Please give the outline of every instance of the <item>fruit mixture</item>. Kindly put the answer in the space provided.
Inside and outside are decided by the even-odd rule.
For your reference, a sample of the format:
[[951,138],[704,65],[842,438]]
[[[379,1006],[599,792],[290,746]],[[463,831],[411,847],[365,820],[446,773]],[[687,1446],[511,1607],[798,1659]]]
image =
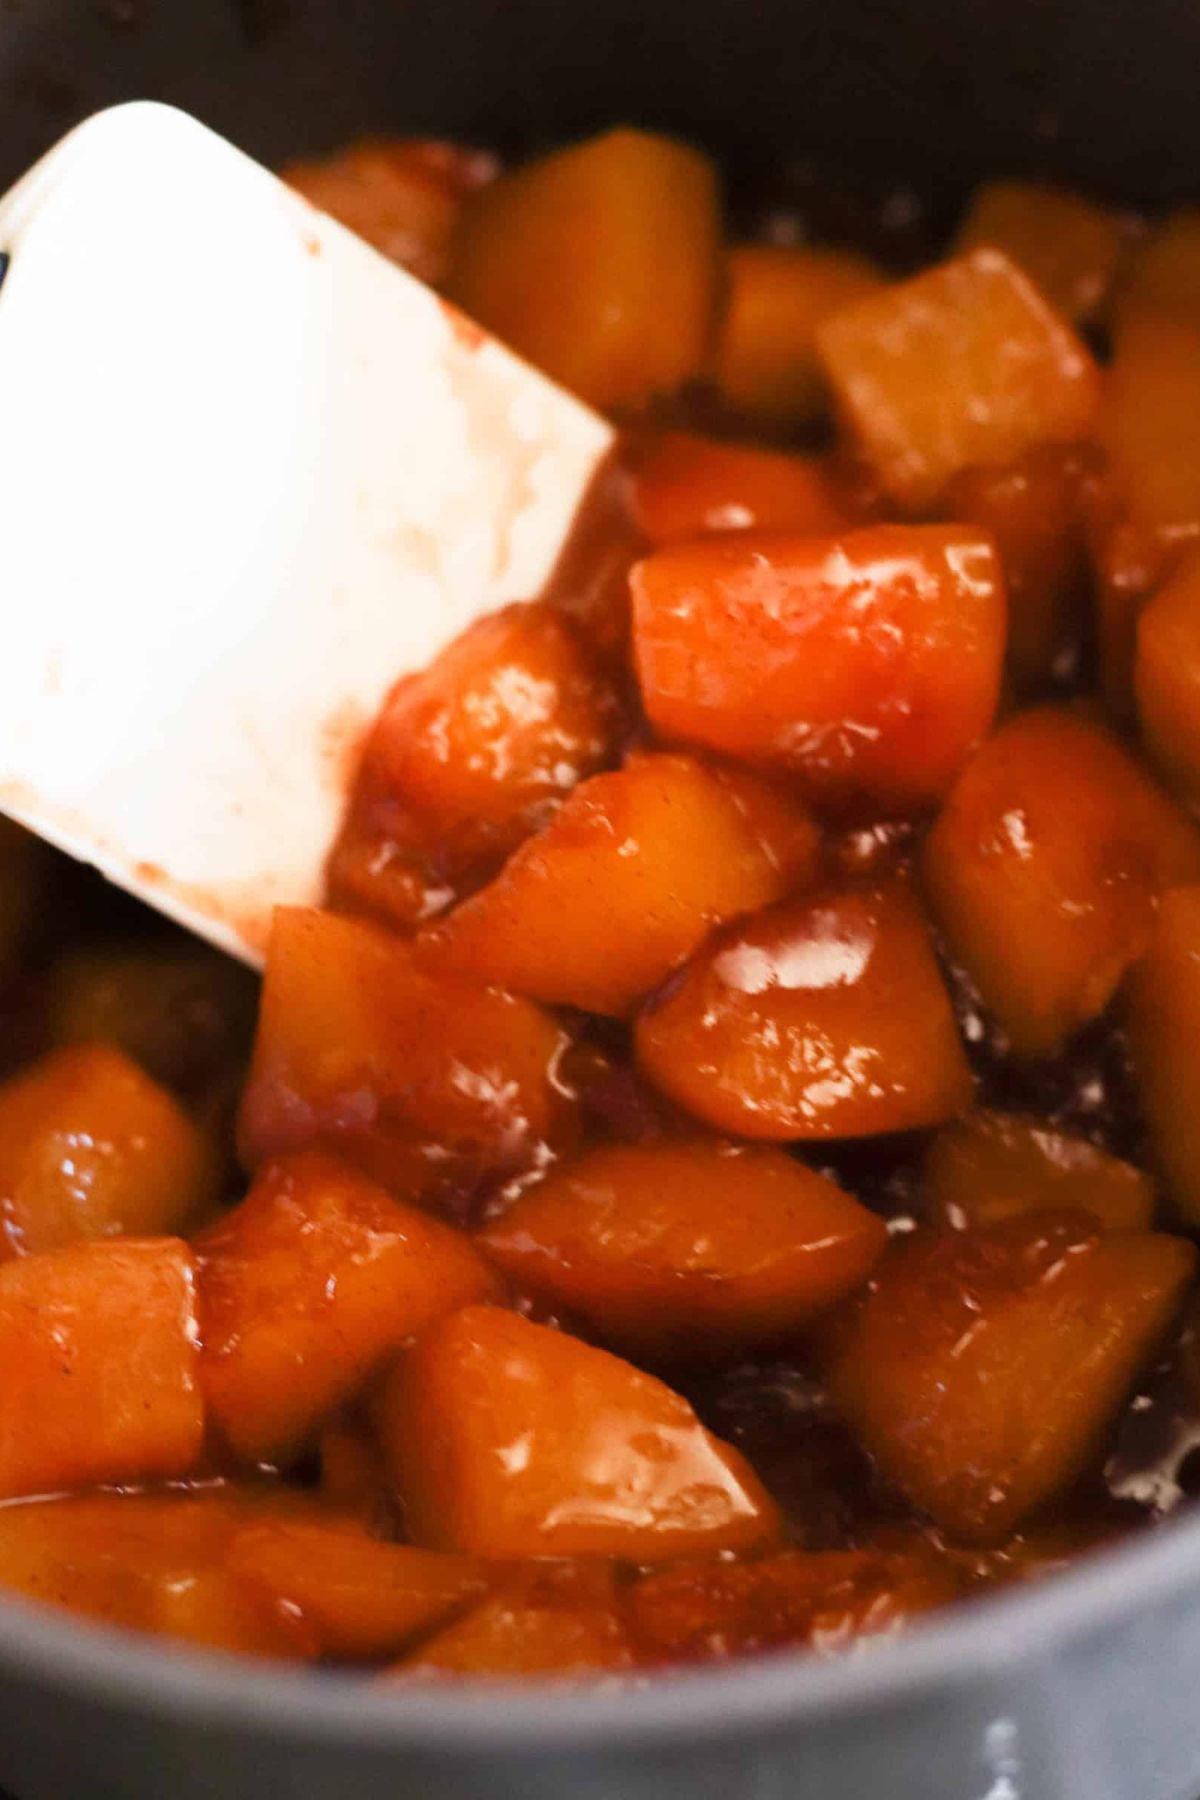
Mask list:
[[943,1602],[1031,1578],[1166,1515],[1200,1483],[1200,1338],[1193,1323],[1200,1186],[1200,212],[1142,222],[1049,187],[998,182],[978,192],[949,238],[903,193],[870,205],[798,170],[726,203],[710,160],[670,139],[623,128],[515,166],[444,144],[370,141],[286,172],[293,184],[622,427],[548,589],[483,619],[393,690],[365,742],[321,907],[277,912],[262,986],[12,829],[0,857],[4,1057],[0,1118],[0,1584],[95,1619],[242,1654],[358,1666],[395,1685],[473,1677],[611,1677],[788,1646],[830,1656],[894,1635]]

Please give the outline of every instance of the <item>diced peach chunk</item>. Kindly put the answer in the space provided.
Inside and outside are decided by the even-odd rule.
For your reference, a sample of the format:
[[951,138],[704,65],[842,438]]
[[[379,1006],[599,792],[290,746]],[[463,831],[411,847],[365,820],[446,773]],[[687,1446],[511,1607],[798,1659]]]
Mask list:
[[580,1313],[613,1345],[636,1358],[704,1357],[773,1342],[864,1282],[887,1242],[884,1222],[835,1185],[781,1152],[700,1141],[600,1146],[551,1171],[483,1232],[482,1243],[519,1288]]
[[827,534],[847,524],[847,509],[838,496],[824,458],[722,442],[686,432],[666,432],[654,438],[633,455],[632,503],[638,526],[653,545],[660,546],[707,534],[754,529]]
[[1100,314],[1111,289],[1122,251],[1122,231],[1117,215],[1073,192],[1041,184],[998,180],[978,188],[956,238],[956,250],[961,254],[985,246],[1002,252],[1025,273],[1046,298],[1071,321],[1087,321]]
[[1200,799],[1200,553],[1190,552],[1162,588],[1149,599],[1138,619],[1134,674],[1134,688],[1139,722],[1148,753],[1168,784],[1192,805]]
[[264,1165],[245,1201],[196,1240],[203,1345],[201,1370],[210,1413],[230,1447],[247,1463],[288,1461],[311,1441],[323,1420],[350,1397],[383,1359],[438,1316],[496,1291],[494,1278],[464,1235],[415,1208],[401,1204],[356,1171],[321,1153],[307,1152]]
[[1118,330],[1123,330],[1132,319],[1177,319],[1200,326],[1200,209],[1185,208],[1173,213],[1138,245],[1128,260],[1128,266],[1117,293],[1115,310]]
[[606,1014],[623,1014],[694,950],[716,923],[779,897],[810,874],[816,858],[817,837],[802,807],[769,790],[754,798],[752,777],[719,775],[686,755],[656,754],[632,758],[620,771],[591,778],[574,791],[546,830],[520,847],[495,881],[461,905],[434,933],[438,966],[550,1003],[564,1003]]
[[48,1028],[54,1045],[101,1043],[114,1045],[158,1082],[190,1096],[204,1093],[246,1054],[252,1037],[258,992],[253,974],[230,957],[181,933],[161,941],[89,941],[69,947],[53,964],[47,980]]
[[629,1604],[634,1642],[649,1657],[679,1660],[730,1658],[790,1644],[828,1657],[848,1650],[862,1637],[896,1636],[911,1619],[958,1596],[964,1585],[950,1558],[936,1554],[932,1546],[918,1545],[909,1554],[860,1549],[817,1552],[794,1550],[754,1560],[686,1562],[649,1574],[631,1588]]
[[775,1508],[740,1455],[705,1432],[687,1402],[662,1383],[603,1350],[497,1307],[470,1307],[431,1327],[388,1378],[379,1406],[381,1437],[414,1542],[497,1558],[610,1555],[647,1563],[699,1551],[742,1548],[773,1539],[779,1527]]
[[1065,1491],[1099,1450],[1128,1392],[1165,1337],[1195,1270],[1196,1251],[1181,1239],[1142,1232],[1104,1232],[1077,1214],[1048,1214],[961,1233],[920,1232],[892,1246],[830,1356],[831,1396],[890,1481],[952,1537],[981,1544],[999,1541],[1029,1515]]
[[669,394],[699,372],[706,358],[715,317],[720,269],[720,217],[715,171],[706,156],[668,138],[630,129],[618,129],[547,155],[504,176],[472,197],[459,234],[449,292],[463,309],[555,379],[601,409],[635,409],[658,394]]
[[413,1651],[395,1670],[396,1675],[497,1678],[546,1677],[567,1678],[618,1672],[630,1666],[633,1660],[623,1620],[613,1596],[603,1598],[539,1595],[517,1589],[496,1594]]
[[752,244],[731,248],[726,257],[727,298],[713,362],[713,379],[723,399],[734,410],[767,427],[788,426],[818,417],[828,402],[828,391],[816,344],[817,329],[826,318],[883,286],[882,274],[865,258],[851,251],[819,247]]
[[254,1058],[243,1100],[239,1142],[248,1165],[290,1150],[321,1145],[339,1150],[391,1186],[434,1194],[526,1165],[546,1141],[570,1135],[573,1114],[557,1080],[556,1069],[568,1039],[556,1021],[529,1003],[423,966],[414,947],[370,924],[312,908],[277,909],[270,941]]
[[826,889],[809,898],[789,900],[717,935],[637,1021],[636,1042],[640,1065],[666,1094],[710,1126],[747,1137],[787,1140],[860,1137],[933,1125],[961,1110],[970,1099],[971,1082],[948,994],[942,982],[922,911],[903,881]]
[[1080,635],[1087,564],[1085,505],[1095,461],[1085,448],[1047,444],[1006,466],[966,469],[952,480],[938,504],[945,517],[972,523],[991,535],[999,554],[1008,602],[1007,666],[1014,683],[1023,688],[1046,686],[1062,657],[1072,651]]
[[1196,535],[1200,527],[1200,314],[1193,322],[1150,314],[1130,318],[1117,332],[1113,361],[1106,380],[1099,437],[1110,458],[1113,490],[1127,517],[1167,539]]
[[506,853],[548,817],[558,801],[580,778],[593,773],[609,758],[619,719],[613,687],[593,668],[569,618],[549,604],[514,605],[480,619],[464,632],[425,669],[402,680],[387,701],[365,751],[379,786],[434,823],[439,840],[450,840],[457,861]]
[[483,1574],[469,1559],[378,1540],[337,1522],[283,1520],[250,1525],[233,1538],[226,1561],[232,1574],[270,1597],[283,1611],[295,1610],[312,1631],[321,1655],[360,1659],[397,1654],[405,1644],[470,1604],[485,1588]]
[[1188,886],[1163,896],[1146,953],[1131,972],[1126,991],[1126,1015],[1142,1109],[1150,1129],[1153,1151],[1179,1215],[1193,1226],[1200,1224],[1200,1056],[1200,886]]
[[1150,1226],[1154,1206],[1154,1186],[1147,1176],[1129,1163],[1101,1151],[1085,1139],[1065,1133],[1030,1115],[978,1110],[946,1126],[933,1141],[925,1158],[923,1186],[930,1219],[959,1230],[992,1224],[1007,1217],[1054,1210],[1084,1211],[1106,1229],[1133,1230]]
[[930,503],[956,473],[972,465],[1009,463],[1042,442],[1086,439],[1092,427],[1099,395],[1099,373],[1087,348],[1027,277],[998,251],[982,247],[838,312],[818,329],[818,343],[840,409],[888,493],[901,505],[918,509]]
[[118,1050],[100,1043],[56,1050],[0,1086],[0,1256],[30,1255],[81,1240],[120,1235],[164,1235],[182,1231],[216,1199],[221,1172],[211,1144],[174,1098]]
[[447,273],[453,236],[466,196],[493,177],[496,165],[491,155],[446,143],[416,139],[364,138],[325,158],[295,162],[283,169],[281,178],[315,205],[426,282],[439,282]]
[[1001,568],[991,538],[969,526],[888,526],[831,537],[728,537],[661,551],[636,566],[632,576],[636,661],[647,715],[660,733],[790,772],[815,799],[912,807],[935,801],[992,722],[1004,653],[1005,607]]
[[927,889],[940,927],[1020,1056],[1047,1054],[1107,1005],[1124,971],[1145,945],[1158,892],[1200,875],[1200,834],[1104,729],[1066,708],[1044,707],[1012,717],[983,748],[961,775],[928,839],[924,866]]
[[127,1483],[186,1475],[202,1453],[204,1422],[198,1375],[198,1343],[192,1257],[186,1245],[174,1238],[82,1243],[0,1266],[0,1365],[5,1371],[0,1390],[0,1499],[105,1483]]
[[273,1516],[289,1517],[298,1510],[294,1502],[265,1490],[226,1488],[194,1493],[106,1494],[32,1503],[0,1509],[0,1585],[34,1600],[66,1607],[114,1626],[156,1633],[207,1648],[290,1660],[310,1658],[316,1651],[308,1625],[226,1566],[227,1547],[237,1529]]

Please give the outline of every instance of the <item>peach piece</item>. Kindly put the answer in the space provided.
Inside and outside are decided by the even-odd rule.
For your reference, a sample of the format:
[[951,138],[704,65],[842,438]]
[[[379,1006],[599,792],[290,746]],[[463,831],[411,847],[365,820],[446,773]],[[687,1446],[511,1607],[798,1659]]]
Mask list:
[[617,1672],[629,1667],[633,1660],[610,1576],[607,1594],[573,1596],[536,1593],[531,1584],[517,1583],[512,1591],[497,1593],[413,1651],[394,1671],[397,1676],[521,1678],[531,1676],[565,1678]]
[[413,946],[368,923],[315,909],[287,908],[276,911],[268,952],[255,1052],[242,1104],[239,1147],[249,1167],[268,1156],[317,1145],[335,1149],[400,1191],[438,1194],[519,1169],[540,1156],[545,1142],[571,1139],[575,1115],[556,1074],[568,1037],[556,1021],[529,1002],[494,992],[424,964]]
[[986,245],[1005,254],[1070,321],[1083,322],[1095,318],[1103,309],[1116,275],[1122,248],[1122,229],[1117,215],[1075,193],[1038,183],[996,180],[977,189],[954,244],[959,255]]
[[806,877],[815,865],[817,837],[803,808],[770,790],[754,794],[752,776],[725,777],[684,755],[654,754],[632,758],[617,772],[595,777],[577,787],[546,830],[519,848],[496,880],[460,906],[430,937],[439,967],[549,1003],[568,1004],[599,1013],[622,1015],[693,951],[716,923],[777,898]]
[[602,1337],[637,1358],[707,1357],[774,1342],[864,1282],[887,1242],[885,1223],[834,1184],[782,1152],[698,1141],[599,1146],[551,1171],[483,1231],[481,1242],[519,1288],[586,1317]]
[[295,1521],[286,1518],[250,1525],[232,1539],[226,1564],[233,1575],[267,1595],[282,1611],[295,1611],[308,1626],[322,1655],[363,1660],[397,1654],[405,1644],[470,1604],[486,1588],[482,1572],[469,1559],[382,1541],[335,1521]]
[[1196,1052],[1200,1031],[1200,885],[1178,888],[1162,898],[1145,955],[1130,972],[1126,990],[1126,1016],[1142,1110],[1149,1126],[1154,1154],[1180,1217],[1192,1226],[1200,1225],[1200,1064]]
[[378,786],[429,821],[441,845],[449,844],[454,863],[507,854],[524,836],[545,822],[566,792],[609,760],[620,720],[613,686],[593,668],[571,621],[551,604],[515,604],[477,620],[424,669],[403,679],[391,694],[371,734],[365,755]]
[[465,209],[449,286],[451,297],[470,315],[559,382],[599,409],[636,409],[658,394],[669,394],[698,373],[706,359],[715,317],[720,271],[720,214],[715,170],[706,156],[669,138],[621,127],[537,159],[478,192]]
[[184,1230],[218,1198],[221,1173],[212,1145],[176,1100],[119,1051],[101,1043],[56,1050],[0,1085],[0,1256],[31,1255],[82,1240],[124,1235],[168,1235]]
[[1162,1343],[1195,1271],[1196,1251],[1181,1239],[1143,1232],[1101,1232],[1087,1217],[1071,1213],[1012,1218],[982,1230],[944,1233],[919,1232],[891,1246],[868,1291],[834,1339],[828,1372],[831,1396],[886,1477],[953,1538],[984,1544],[999,1542],[1026,1517],[1064,1492],[1098,1451],[1127,1393]]
[[288,1461],[313,1440],[322,1421],[352,1396],[382,1360],[439,1315],[495,1293],[495,1279],[465,1236],[446,1224],[398,1201],[353,1169],[319,1153],[308,1151],[264,1165],[244,1202],[196,1239],[203,1348],[201,1371],[209,1411],[228,1445],[247,1463]]
[[1192,551],[1143,608],[1137,623],[1133,683],[1139,723],[1149,756],[1170,786],[1190,805],[1200,800],[1200,554]]
[[271,1517],[290,1518],[297,1510],[295,1502],[268,1489],[222,1488],[196,1493],[100,1494],[0,1508],[0,1585],[31,1599],[66,1607],[112,1625],[181,1640],[203,1648],[291,1660],[308,1660],[316,1650],[307,1624],[225,1566],[228,1543],[239,1528]]
[[942,495],[938,509],[948,518],[972,523],[991,535],[999,554],[1008,602],[1007,669],[1017,688],[1045,687],[1064,653],[1070,653],[1080,635],[1087,570],[1085,507],[1095,472],[1094,454],[1079,446],[1044,445],[1006,466],[968,469],[956,476]]
[[897,881],[826,889],[813,896],[785,902],[717,935],[686,968],[679,979],[640,1015],[636,1028],[637,1054],[643,1070],[672,1099],[712,1127],[747,1137],[790,1140],[856,1137],[933,1125],[961,1110],[970,1101],[971,1079],[924,918],[906,883]]
[[1200,834],[1106,731],[1067,708],[1043,707],[1010,718],[965,769],[927,840],[923,872],[936,920],[1019,1055],[1046,1055],[1106,1006],[1125,970],[1146,944],[1157,895],[1165,888],[1200,876]]
[[818,417],[828,404],[828,390],[817,348],[817,328],[840,309],[884,287],[883,277],[873,264],[855,252],[835,248],[750,244],[731,248],[726,257],[727,298],[713,361],[713,380],[727,405],[766,427],[788,426]]
[[633,458],[632,503],[635,519],[650,544],[660,546],[703,535],[751,529],[828,533],[848,523],[846,506],[839,500],[825,458],[718,441],[686,432],[666,432],[651,439]]
[[388,1378],[378,1407],[381,1439],[414,1542],[496,1558],[611,1555],[646,1563],[704,1550],[737,1549],[772,1540],[779,1530],[777,1511],[740,1455],[704,1431],[688,1403],[662,1383],[605,1351],[496,1307],[470,1307],[429,1328]]
[[1042,442],[1086,439],[1093,425],[1099,396],[1099,371],[1084,344],[1024,274],[997,250],[981,247],[838,312],[818,329],[818,345],[842,414],[891,497],[906,508],[926,507],[960,470],[975,465],[1009,463]]
[[1107,377],[1099,426],[1100,440],[1109,457],[1111,491],[1116,512],[1168,550],[1173,541],[1195,537],[1200,530],[1200,315],[1193,322],[1150,313],[1131,317],[1117,330],[1112,364]]
[[1153,229],[1131,254],[1115,300],[1116,327],[1121,332],[1132,319],[1146,318],[1152,321],[1168,317],[1200,325],[1200,209],[1183,207]]
[[1154,1187],[1149,1178],[1134,1166],[1031,1115],[978,1110],[944,1127],[930,1146],[924,1161],[923,1188],[930,1219],[958,1230],[993,1224],[1007,1217],[1054,1210],[1084,1211],[1105,1229],[1130,1230],[1149,1228],[1154,1208]]
[[863,1637],[896,1636],[913,1618],[958,1596],[966,1584],[950,1559],[920,1539],[909,1552],[882,1553],[871,1549],[821,1551],[792,1550],[755,1560],[686,1562],[647,1575],[630,1589],[631,1635],[639,1650],[653,1659],[690,1660],[724,1659],[784,1646],[803,1647],[823,1657],[845,1652]]
[[0,1499],[105,1483],[127,1483],[187,1475],[202,1451],[204,1422],[198,1374],[198,1345],[192,1256],[178,1239],[129,1239],[78,1244],[0,1266],[0,1364],[6,1371],[0,1395]]
[[417,139],[363,138],[327,157],[290,163],[280,177],[312,203],[426,282],[440,282],[447,274],[453,236],[466,196],[492,178],[497,164],[489,154],[446,143]]
[[1005,599],[1000,564],[991,538],[969,526],[882,526],[833,537],[728,537],[661,551],[635,566],[632,579],[636,663],[647,715],[661,734],[785,771],[815,800],[911,809],[936,801],[991,723],[998,695],[1005,634]]
[[160,941],[90,940],[70,946],[55,960],[47,979],[48,1029],[54,1046],[103,1042],[123,1052],[157,1081],[188,1096],[203,1095],[246,1055],[252,1036],[259,988],[252,972],[226,955],[181,933]]

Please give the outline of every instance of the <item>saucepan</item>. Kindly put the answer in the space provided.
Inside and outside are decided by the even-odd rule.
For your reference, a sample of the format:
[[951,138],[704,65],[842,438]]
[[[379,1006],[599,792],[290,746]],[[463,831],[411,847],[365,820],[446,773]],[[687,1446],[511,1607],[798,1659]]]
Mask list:
[[[1190,1800],[1200,1789],[1200,1516],[1184,1517],[1036,1587],[974,1602],[854,1659],[829,1664],[790,1655],[613,1690],[475,1694],[392,1688],[344,1677],[275,1673],[129,1639],[12,1603],[0,1603],[0,1782],[23,1800],[257,1800],[272,1792],[303,1800],[819,1800]],[[1200,192],[1200,8],[1181,0],[503,0],[0,0],[0,189],[76,119],[116,100],[153,96],[186,107],[266,161],[325,148],[366,127],[458,136],[518,149],[623,118],[692,135],[744,168],[782,157],[922,194],[948,214],[965,187],[986,173],[1051,173],[1117,200],[1155,202]]]

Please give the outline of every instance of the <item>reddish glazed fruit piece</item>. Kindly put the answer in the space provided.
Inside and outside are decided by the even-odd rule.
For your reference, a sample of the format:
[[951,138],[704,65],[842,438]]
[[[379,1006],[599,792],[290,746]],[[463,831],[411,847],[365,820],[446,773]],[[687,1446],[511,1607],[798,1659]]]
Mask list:
[[166,1237],[79,1244],[0,1266],[0,1365],[5,1372],[0,1394],[0,1499],[105,1483],[126,1483],[183,1476],[194,1468],[202,1449],[204,1418],[198,1378],[198,1345],[192,1257],[185,1243]]
[[340,1522],[292,1521],[285,1519],[252,1525],[233,1538],[226,1561],[232,1574],[270,1598],[284,1611],[295,1611],[308,1626],[322,1655],[362,1659],[398,1654],[405,1644],[472,1603],[487,1587],[482,1573],[469,1559],[381,1541]]
[[723,1659],[789,1645],[829,1656],[849,1650],[858,1638],[898,1634],[913,1617],[956,1598],[966,1585],[951,1558],[918,1540],[910,1553],[883,1553],[873,1550],[814,1552],[795,1550],[758,1560],[686,1562],[651,1574],[631,1587],[628,1604],[633,1638],[640,1652],[652,1659],[691,1660]]
[[699,945],[715,923],[773,900],[812,875],[818,840],[804,809],[739,773],[726,778],[685,755],[658,754],[631,758],[620,771],[595,777],[576,789],[544,832],[519,848],[496,880],[458,908],[432,935],[439,967],[549,1003],[569,1004],[603,1014],[623,1015]]
[[497,164],[490,154],[440,142],[416,139],[367,139],[351,144],[332,157],[289,164],[280,176],[312,203],[426,282],[440,282],[447,273],[452,237],[466,196],[493,178]]
[[828,1372],[832,1398],[890,1481],[952,1537],[979,1543],[998,1542],[1028,1516],[1066,1490],[1095,1454],[1139,1371],[1150,1361],[1170,1326],[1195,1270],[1196,1250],[1181,1239],[1141,1232],[1105,1233],[1077,1213],[1010,1219],[985,1229],[960,1233],[919,1232],[893,1245],[834,1342]]
[[1137,625],[1134,688],[1138,717],[1147,751],[1169,785],[1192,805],[1200,799],[1200,554],[1192,551],[1141,612]]
[[840,503],[824,459],[714,440],[681,431],[661,434],[631,453],[633,514],[646,539],[656,547],[708,534],[755,529],[829,533],[847,524],[847,509]]
[[261,1169],[245,1201],[197,1239],[203,1381],[210,1414],[233,1451],[247,1463],[289,1461],[313,1439],[322,1421],[355,1393],[380,1361],[441,1314],[496,1292],[496,1280],[463,1234],[416,1209],[399,1203],[372,1182],[332,1158],[311,1152],[282,1159]]
[[1083,343],[1026,277],[998,251],[978,248],[839,312],[818,330],[818,345],[841,412],[893,500],[918,510],[932,502],[952,477],[967,466],[1009,463],[1041,442],[1086,439],[1093,424],[1099,393],[1099,373]]
[[986,246],[1005,254],[1068,319],[1078,322],[1094,319],[1103,309],[1116,274],[1122,248],[1122,228],[1116,215],[1072,192],[1035,183],[999,181],[978,188],[954,245],[959,254]]
[[1013,717],[982,749],[961,775],[927,841],[924,866],[926,884],[937,922],[1019,1055],[1046,1055],[1108,1003],[1124,971],[1147,942],[1156,897],[1163,889],[1200,876],[1200,834],[1104,729],[1068,709],[1044,707]]
[[721,538],[658,552],[633,570],[635,655],[645,709],[662,734],[787,771],[817,800],[909,808],[935,801],[992,722],[1004,651],[1005,607],[1001,568],[989,537],[964,526],[886,526],[835,537]]
[[1126,989],[1126,1015],[1142,1109],[1150,1128],[1153,1151],[1180,1216],[1193,1226],[1200,1224],[1200,1045],[1200,886],[1177,889],[1162,898],[1147,952],[1131,973]]
[[828,391],[816,343],[817,329],[828,316],[884,286],[882,275],[865,257],[843,249],[752,244],[731,248],[726,257],[727,296],[713,363],[713,379],[728,406],[767,427],[784,427],[818,417],[828,404]]
[[34,1600],[66,1607],[111,1625],[152,1632],[200,1646],[251,1655],[292,1659],[312,1657],[315,1648],[308,1626],[226,1567],[227,1545],[239,1527],[274,1516],[288,1517],[299,1510],[296,1502],[269,1490],[225,1488],[201,1493],[103,1494],[32,1503],[0,1509],[0,1585]]
[[243,1100],[239,1132],[241,1152],[249,1167],[268,1156],[320,1144],[338,1149],[390,1186],[432,1193],[450,1190],[533,1161],[546,1141],[571,1137],[574,1116],[555,1075],[567,1038],[556,1022],[529,1002],[485,990],[441,970],[422,967],[414,948],[372,925],[316,909],[290,908],[276,911],[268,953],[254,1057]]
[[1117,515],[1168,548],[1173,541],[1195,536],[1200,529],[1200,316],[1192,323],[1151,313],[1130,318],[1117,332],[1112,365],[1108,373],[1099,423],[1101,442],[1109,457],[1111,496]]
[[895,882],[824,890],[814,896],[785,902],[719,934],[637,1021],[636,1044],[641,1066],[670,1097],[716,1129],[758,1139],[850,1138],[929,1126],[959,1112],[971,1099],[971,1079],[921,909],[904,882]]
[[0,1257],[30,1255],[81,1240],[116,1236],[170,1234],[183,1230],[217,1198],[221,1172],[211,1144],[174,1098],[119,1051],[101,1043],[56,1050],[0,1086]]
[[705,1358],[777,1341],[863,1282],[887,1243],[885,1223],[828,1180],[775,1149],[748,1150],[700,1139],[692,1142],[597,1147],[551,1172],[482,1233],[486,1250],[518,1287],[584,1316],[613,1346],[638,1359]]
[[570,1677],[626,1669],[633,1661],[610,1570],[573,1594],[568,1586],[556,1594],[545,1582],[517,1580],[419,1647],[394,1670],[397,1675],[505,1677]]
[[741,1456],[703,1430],[689,1404],[662,1383],[604,1351],[496,1307],[470,1307],[430,1328],[388,1378],[379,1405],[380,1438],[415,1542],[496,1558],[609,1555],[646,1563],[705,1550],[739,1549],[772,1540],[780,1527],[774,1506]]
[[1171,317],[1200,326],[1200,210],[1184,208],[1175,213],[1150,233],[1131,255],[1116,298],[1116,323],[1121,331],[1132,320],[1145,316],[1152,321]]
[[960,1230],[993,1224],[1006,1217],[1056,1210],[1084,1211],[1106,1230],[1135,1230],[1149,1227],[1154,1209],[1154,1186],[1148,1177],[1130,1164],[1101,1151],[1086,1140],[1057,1130],[1033,1115],[978,1110],[946,1126],[931,1143],[924,1162],[923,1183],[927,1214],[933,1222]]
[[259,990],[253,974],[233,959],[181,934],[165,942],[88,942],[69,949],[55,961],[47,979],[48,1032],[54,1045],[105,1043],[121,1050],[158,1082],[189,1096],[205,1095],[247,1051],[252,1037]]
[[557,802],[579,779],[600,769],[612,752],[619,711],[611,684],[593,668],[573,624],[549,603],[516,604],[476,621],[423,670],[402,680],[391,694],[368,741],[366,759],[378,788],[429,821],[440,843],[449,840],[451,862],[456,865],[505,854],[549,816]]
[[972,523],[991,535],[1000,556],[1008,602],[1007,668],[1015,685],[1025,688],[1044,686],[1053,675],[1057,661],[1074,647],[1080,632],[1087,563],[1085,500],[1095,471],[1093,454],[1078,446],[1045,445],[1006,466],[964,470],[950,482],[937,507],[947,518]]
[[716,173],[706,157],[671,139],[631,129],[619,129],[554,152],[502,177],[471,199],[459,234],[449,291],[462,308],[552,377],[600,409],[636,409],[657,394],[671,393],[700,370],[706,356],[715,314],[720,268],[720,219]]

